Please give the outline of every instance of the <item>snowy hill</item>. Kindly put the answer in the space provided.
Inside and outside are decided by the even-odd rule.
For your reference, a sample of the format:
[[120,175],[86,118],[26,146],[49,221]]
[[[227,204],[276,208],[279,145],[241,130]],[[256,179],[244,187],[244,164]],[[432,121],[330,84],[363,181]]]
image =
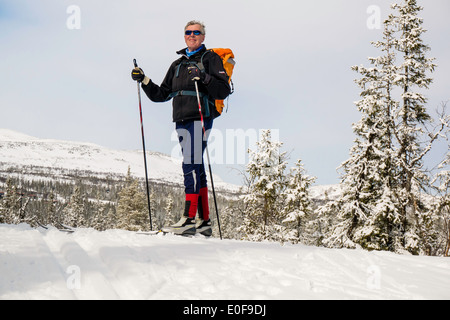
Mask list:
[[[16,173],[22,177],[27,177],[31,179],[45,179],[50,177],[54,179],[69,179],[74,176],[82,176],[95,175],[100,177],[111,176],[125,176],[129,166],[133,176],[141,178],[145,177],[142,151],[127,151],[110,149],[90,143],[75,142],[46,139],[40,139],[6,129],[0,129],[0,172]],[[147,160],[149,171],[149,179],[161,183],[182,184],[183,178],[181,168],[181,160],[156,152],[147,152]],[[239,187],[223,182],[220,177],[214,176],[214,181],[217,188],[230,191],[237,191]]]
[[13,226],[2,224],[0,228],[0,300],[7,299],[205,299],[415,299],[450,299],[450,258],[399,255],[386,252],[369,252],[360,250],[332,249],[294,245],[281,246],[275,243],[255,243],[231,240],[207,239],[201,237],[187,238],[168,235],[144,235],[122,230],[95,231],[91,229],[79,229],[71,235],[54,229],[34,229],[22,224]]

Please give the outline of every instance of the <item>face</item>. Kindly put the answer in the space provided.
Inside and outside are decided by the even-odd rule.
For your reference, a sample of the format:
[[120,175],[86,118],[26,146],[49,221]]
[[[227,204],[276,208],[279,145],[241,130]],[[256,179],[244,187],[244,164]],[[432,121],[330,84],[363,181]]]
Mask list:
[[[191,33],[191,35],[184,35],[185,41],[188,48],[191,52],[199,48],[202,44],[206,36],[202,34],[198,35],[194,35],[194,33]],[[185,31],[199,31],[201,30],[200,25],[196,24],[197,25],[191,25],[187,27]]]

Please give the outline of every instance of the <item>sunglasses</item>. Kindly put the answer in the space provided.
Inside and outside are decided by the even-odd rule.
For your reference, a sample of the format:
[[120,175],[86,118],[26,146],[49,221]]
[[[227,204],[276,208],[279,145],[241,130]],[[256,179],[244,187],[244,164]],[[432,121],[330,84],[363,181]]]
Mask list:
[[192,33],[197,36],[202,34],[202,32],[198,30],[186,30],[185,33],[186,36],[190,36]]

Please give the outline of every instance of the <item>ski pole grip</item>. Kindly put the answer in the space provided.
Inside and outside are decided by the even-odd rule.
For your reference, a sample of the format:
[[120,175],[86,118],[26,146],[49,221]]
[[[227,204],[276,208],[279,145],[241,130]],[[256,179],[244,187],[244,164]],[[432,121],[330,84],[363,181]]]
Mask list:
[[136,69],[138,67],[136,59],[133,59],[133,62]]

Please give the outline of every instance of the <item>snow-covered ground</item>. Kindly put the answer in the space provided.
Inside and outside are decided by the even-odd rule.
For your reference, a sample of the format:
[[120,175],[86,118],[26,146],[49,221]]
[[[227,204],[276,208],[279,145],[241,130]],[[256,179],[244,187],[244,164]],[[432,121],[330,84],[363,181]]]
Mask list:
[[79,229],[70,235],[54,229],[34,229],[24,224],[15,226],[2,224],[0,228],[0,299],[220,299],[224,300],[263,299],[450,299],[450,258],[406,256],[383,252],[369,252],[361,250],[345,250],[329,249],[299,245],[282,245],[274,243],[256,243],[200,237],[187,238],[170,235],[146,235],[120,230],[111,230],[100,232],[90,229]]

